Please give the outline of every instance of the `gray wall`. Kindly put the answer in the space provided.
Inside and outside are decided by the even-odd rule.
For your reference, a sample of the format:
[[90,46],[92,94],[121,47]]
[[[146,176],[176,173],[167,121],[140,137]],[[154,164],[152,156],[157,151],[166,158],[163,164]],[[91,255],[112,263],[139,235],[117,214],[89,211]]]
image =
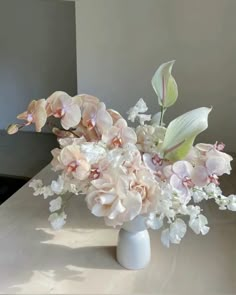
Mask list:
[[46,97],[56,90],[64,90],[73,95],[76,93],[76,55],[75,32],[75,3],[55,0],[0,0],[0,129],[4,129],[10,122],[14,121],[16,115],[24,110],[31,99],[36,98]]
[[210,127],[198,140],[213,142],[217,140],[226,142],[228,151],[236,151],[236,93],[235,89],[236,81],[235,67],[236,63],[236,0],[231,0],[98,0],[77,0],[76,5],[77,39],[78,92],[87,92],[95,95],[103,99],[109,107],[114,107],[124,115],[127,109],[135,103],[142,96],[148,103],[152,112],[158,111],[156,97],[151,87],[150,81],[158,65],[168,60],[177,59],[174,68],[174,75],[179,86],[179,99],[176,105],[170,109],[167,115],[168,120],[193,108],[213,105],[214,109],[210,116]]

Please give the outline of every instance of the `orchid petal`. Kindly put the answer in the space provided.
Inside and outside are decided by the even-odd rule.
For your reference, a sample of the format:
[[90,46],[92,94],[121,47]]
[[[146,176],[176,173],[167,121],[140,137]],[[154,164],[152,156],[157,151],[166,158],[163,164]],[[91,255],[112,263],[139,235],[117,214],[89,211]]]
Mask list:
[[209,181],[208,173],[205,167],[203,166],[198,166],[193,169],[191,180],[192,178],[193,183],[197,186],[202,187],[206,185]]
[[215,156],[217,157],[212,157],[206,160],[206,166],[210,175],[215,174],[218,176],[220,176],[224,174],[227,170],[227,166],[226,162],[224,158],[222,158]]
[[61,120],[61,124],[63,128],[67,130],[71,128],[76,127],[79,123],[81,119],[81,112],[80,107],[76,104],[71,104],[71,105],[67,107],[65,114]]
[[[113,120],[111,116],[105,109],[105,107],[100,107],[102,108],[98,109],[96,117],[96,125],[100,133],[103,134],[107,129],[111,128],[112,124],[113,124]],[[104,103],[103,105],[105,106]]]
[[174,163],[172,167],[174,173],[175,173],[182,179],[186,177],[190,177],[190,175],[192,171],[193,167],[192,166],[189,162],[185,161],[178,161]]

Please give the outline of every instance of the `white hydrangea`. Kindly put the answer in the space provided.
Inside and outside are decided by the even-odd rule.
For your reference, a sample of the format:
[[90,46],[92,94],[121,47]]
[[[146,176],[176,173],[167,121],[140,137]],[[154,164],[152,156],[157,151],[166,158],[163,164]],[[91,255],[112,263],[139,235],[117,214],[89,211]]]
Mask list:
[[50,204],[49,210],[51,211],[49,212],[54,212],[60,210],[62,205],[62,199],[60,196],[55,199],[51,201],[50,201],[49,205]]
[[51,214],[48,219],[51,224],[51,225],[54,230],[58,230],[62,228],[65,225],[67,216],[64,212],[59,213],[61,214],[55,213]]

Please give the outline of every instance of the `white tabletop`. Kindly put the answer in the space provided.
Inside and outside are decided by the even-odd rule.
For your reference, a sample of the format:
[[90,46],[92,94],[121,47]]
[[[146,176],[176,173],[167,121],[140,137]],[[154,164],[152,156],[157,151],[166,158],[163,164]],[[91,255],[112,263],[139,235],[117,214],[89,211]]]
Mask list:
[[[63,230],[56,232],[51,229],[47,220],[48,216],[48,201],[32,195],[32,190],[26,185],[0,207],[0,293],[37,294],[142,294],[208,294],[236,294],[236,213],[218,211],[213,203],[205,207],[205,213],[209,218],[211,229],[208,235],[203,237],[195,235],[189,230],[185,238],[180,245],[175,245],[168,249],[164,248],[160,241],[160,233],[151,231],[152,255],[152,260],[149,266],[143,270],[131,271],[123,269],[115,260],[115,248],[117,241],[117,230],[106,227],[101,219],[93,217],[88,210],[82,197],[72,200],[68,209],[68,222]],[[54,176],[47,166],[36,178],[50,179]],[[230,182],[227,189],[232,189]]]

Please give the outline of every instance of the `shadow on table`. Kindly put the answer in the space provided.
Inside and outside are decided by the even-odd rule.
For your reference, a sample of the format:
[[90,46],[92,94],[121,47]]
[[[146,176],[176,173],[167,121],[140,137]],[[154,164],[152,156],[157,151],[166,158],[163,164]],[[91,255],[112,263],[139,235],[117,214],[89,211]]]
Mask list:
[[[33,238],[35,247],[32,249],[23,249],[21,256],[17,255],[15,262],[9,266],[6,262],[4,267],[8,270],[1,277],[4,287],[3,289],[4,293],[11,293],[28,292],[35,289],[41,279],[44,284],[53,285],[57,285],[53,282],[60,282],[64,280],[75,281],[84,281],[88,279],[84,272],[84,269],[93,269],[122,270],[123,268],[117,263],[115,258],[116,248],[115,246],[92,246],[77,248],[72,248],[62,245],[44,243],[53,238],[53,235],[46,233],[42,230],[37,230]],[[22,266],[23,272],[19,273],[20,266]],[[36,256],[35,254],[39,248],[38,254]],[[48,292],[52,291],[49,287]],[[34,254],[30,257],[31,253]]]

